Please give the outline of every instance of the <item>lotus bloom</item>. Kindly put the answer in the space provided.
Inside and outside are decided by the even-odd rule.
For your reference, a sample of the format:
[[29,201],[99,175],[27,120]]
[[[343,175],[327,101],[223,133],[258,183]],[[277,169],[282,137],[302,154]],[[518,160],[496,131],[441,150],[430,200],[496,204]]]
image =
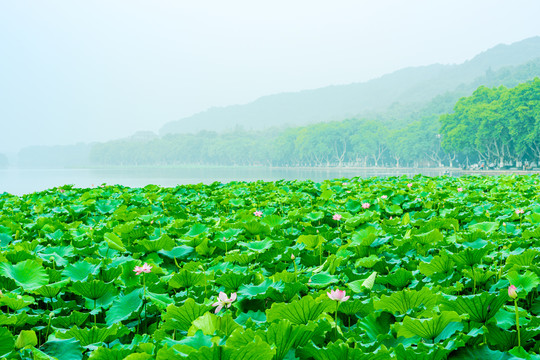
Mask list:
[[342,215],[338,214],[334,214],[336,215],[333,215],[333,220],[334,220],[338,221],[342,219]]
[[408,183],[407,186],[409,189],[412,188],[413,184],[412,183]]
[[144,272],[145,273],[150,273],[152,268],[152,266],[151,266],[146,263],[143,263],[145,264],[141,267],[139,266],[135,266],[134,270],[132,271],[136,272],[136,275],[139,275]]
[[383,199],[383,200],[388,198],[388,196],[387,195],[383,195],[382,194],[381,199]]
[[457,190],[458,192],[462,192],[463,190],[463,188],[462,187],[458,187]]
[[328,297],[332,300],[338,301],[339,302],[343,302],[347,301],[350,297],[351,296],[345,296],[346,292],[345,290],[332,290],[329,292],[327,292]]
[[253,214],[257,217],[261,217],[263,215],[262,211],[257,210],[257,212],[256,210]]
[[524,212],[524,210],[522,209],[516,209],[515,212],[517,215],[525,213]]
[[362,208],[364,209],[368,209],[370,206],[370,204],[368,203],[362,203]]
[[510,298],[515,299],[516,299],[518,295],[517,294],[517,289],[514,285],[510,285],[508,289],[508,294]]
[[218,296],[218,300],[211,306],[217,306],[215,310],[216,315],[225,305],[228,308],[230,308],[231,304],[235,301],[237,297],[237,293],[232,293],[230,298],[227,298],[227,297],[226,293],[222,292],[220,292]]

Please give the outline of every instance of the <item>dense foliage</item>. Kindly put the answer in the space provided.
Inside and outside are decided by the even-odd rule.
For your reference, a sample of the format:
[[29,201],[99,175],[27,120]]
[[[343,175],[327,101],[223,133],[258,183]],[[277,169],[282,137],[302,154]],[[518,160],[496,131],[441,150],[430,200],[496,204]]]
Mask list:
[[432,166],[451,165],[481,162],[503,165],[524,161],[539,163],[540,159],[540,78],[510,89],[503,87],[491,89],[480,87],[471,96],[460,99],[455,106],[454,113],[441,116],[441,125],[437,116],[429,116],[415,121],[403,123],[387,123],[374,120],[353,119],[323,123],[280,131],[272,130],[257,132],[238,131],[222,134],[203,132],[196,135],[170,135],[149,140],[121,140],[95,145],[91,154],[93,162],[104,165],[148,165],[205,164],[297,166],[415,166]]
[[476,158],[484,161],[502,164],[522,160],[540,162],[540,78],[509,89],[502,87],[490,89],[482,87],[475,91],[472,96],[460,99],[455,106],[453,114],[441,116],[441,133],[443,137],[442,147],[449,152],[457,153],[462,157]]
[[345,179],[316,183],[309,181],[287,181],[178,186],[174,188],[105,186],[85,190],[67,186],[22,196],[0,194],[0,356],[15,359],[226,359],[230,360],[357,359],[538,359],[540,355],[540,265],[540,176],[503,177]]

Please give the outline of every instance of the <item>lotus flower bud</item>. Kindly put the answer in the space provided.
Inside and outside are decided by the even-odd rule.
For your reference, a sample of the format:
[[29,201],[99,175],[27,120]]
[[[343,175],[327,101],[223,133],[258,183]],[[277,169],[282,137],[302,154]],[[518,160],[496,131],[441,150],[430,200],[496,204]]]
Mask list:
[[518,295],[517,293],[517,289],[514,285],[510,285],[508,289],[508,294],[510,298],[515,299],[516,299]]

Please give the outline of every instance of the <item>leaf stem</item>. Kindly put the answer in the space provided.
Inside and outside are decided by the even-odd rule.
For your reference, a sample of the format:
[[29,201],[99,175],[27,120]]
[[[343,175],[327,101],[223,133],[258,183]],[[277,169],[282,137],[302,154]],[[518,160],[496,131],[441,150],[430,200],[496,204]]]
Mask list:
[[519,312],[517,303],[517,299],[514,299],[515,310],[516,318],[517,337],[518,339],[518,347],[521,347],[520,328],[519,319]]

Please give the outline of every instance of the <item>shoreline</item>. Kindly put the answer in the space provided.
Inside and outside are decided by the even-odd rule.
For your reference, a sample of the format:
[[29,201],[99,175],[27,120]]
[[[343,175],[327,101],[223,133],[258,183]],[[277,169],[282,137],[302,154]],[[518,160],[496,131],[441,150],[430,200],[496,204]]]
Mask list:
[[0,169],[0,171],[33,171],[37,170],[46,171],[95,170],[121,170],[168,169],[257,169],[295,171],[295,170],[304,171],[327,172],[331,171],[387,173],[404,174],[410,174],[426,172],[434,173],[438,172],[442,175],[451,175],[455,173],[467,175],[507,175],[514,174],[519,175],[540,174],[540,169],[536,170],[500,169],[487,170],[471,169],[466,169],[451,167],[384,167],[328,166],[319,167],[301,166],[273,166],[255,165],[251,166],[239,165],[174,165],[168,166],[152,165],[144,166],[114,166],[92,167],[10,167]]

